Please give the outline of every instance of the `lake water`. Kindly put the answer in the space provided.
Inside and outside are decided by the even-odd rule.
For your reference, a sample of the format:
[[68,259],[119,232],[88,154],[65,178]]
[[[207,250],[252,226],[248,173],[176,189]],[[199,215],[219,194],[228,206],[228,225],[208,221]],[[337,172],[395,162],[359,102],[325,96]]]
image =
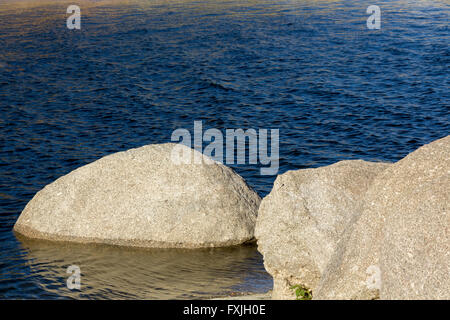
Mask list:
[[[193,130],[194,120],[202,120],[204,129],[266,128],[280,130],[280,174],[288,170],[323,166],[345,159],[362,159],[374,161],[396,161],[420,146],[450,133],[449,67],[450,63],[449,1],[277,1],[271,0],[237,1],[78,1],[81,10],[81,30],[66,29],[66,1],[0,0],[0,298],[203,298],[238,292],[265,292],[271,288],[272,280],[264,270],[261,257],[253,247],[201,250],[146,250],[60,244],[18,238],[11,232],[16,219],[26,204],[42,187],[74,169],[108,154],[147,144],[169,142],[172,131],[178,128]],[[263,197],[270,191],[275,176],[260,176],[258,165],[233,165],[234,169]],[[66,288],[66,267],[79,264],[82,274],[82,290],[73,292]],[[381,30],[368,30],[366,8],[374,3],[381,7]]]

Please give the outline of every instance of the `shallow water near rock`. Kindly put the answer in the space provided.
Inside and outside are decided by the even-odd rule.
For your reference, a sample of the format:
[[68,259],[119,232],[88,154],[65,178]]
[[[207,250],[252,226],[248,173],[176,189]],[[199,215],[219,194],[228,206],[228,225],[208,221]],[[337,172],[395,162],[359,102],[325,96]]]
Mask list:
[[[247,292],[265,292],[271,289],[271,278],[260,264],[261,257],[254,246],[248,245],[225,248],[197,249],[143,249],[101,245],[91,245],[33,240],[18,236],[21,241],[22,254],[15,267],[16,272],[20,270],[25,274],[33,274],[36,279],[27,283],[23,281],[10,286],[8,290],[2,292],[5,298],[17,298],[17,290],[21,291],[20,298],[33,298],[38,286],[40,298],[118,299],[203,299]],[[68,266],[78,266],[81,272],[81,289],[69,290],[65,283],[72,273],[67,273]]]
[[[328,165],[343,159],[362,159],[372,161],[397,161],[420,146],[449,134],[449,1],[378,1],[382,14],[381,30],[369,31],[366,26],[366,9],[372,2],[351,0],[335,1],[289,1],[257,0],[244,3],[240,1],[81,1],[82,30],[76,31],[66,29],[67,1],[39,1],[7,0],[0,3],[0,241],[0,298],[200,298],[236,292],[264,292],[271,288],[272,280],[263,270],[262,259],[254,247],[201,251],[147,251],[35,242],[16,238],[11,230],[20,212],[37,191],[64,174],[108,154],[152,143],[169,142],[172,131],[180,127],[193,131],[194,120],[202,120],[204,129],[276,128],[280,130],[280,173],[290,170]],[[262,196],[270,192],[275,176],[261,176],[256,165],[231,165]],[[66,267],[80,263],[83,290],[77,292],[66,289]]]

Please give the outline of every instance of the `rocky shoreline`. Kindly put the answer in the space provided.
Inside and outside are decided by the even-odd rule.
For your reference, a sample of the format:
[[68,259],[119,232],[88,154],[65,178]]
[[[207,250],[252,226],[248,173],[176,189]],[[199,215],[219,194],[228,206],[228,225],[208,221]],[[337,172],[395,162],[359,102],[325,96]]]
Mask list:
[[369,163],[362,161],[343,161],[326,167],[288,172],[278,177],[271,193],[261,202],[255,231],[259,249],[264,256],[266,270],[274,277],[273,299],[295,299],[292,285],[298,285],[310,289],[314,299],[450,299],[450,217],[449,213],[450,197],[450,135],[420,148],[394,164]]
[[262,201],[240,176],[229,168],[189,149],[184,150],[193,158],[200,157],[203,161],[177,164],[172,161],[174,144],[151,145],[107,156],[61,177],[40,191],[26,206],[14,227],[15,231],[28,237],[60,241],[91,242],[143,247],[195,248],[237,245],[256,239],[259,251],[263,254],[265,268],[274,277],[274,287],[271,293],[216,299],[297,299],[294,286],[312,293],[312,299],[450,299],[450,214],[450,135],[422,147],[395,163],[377,163],[358,160],[342,161],[326,167],[289,171],[277,177],[272,190]]

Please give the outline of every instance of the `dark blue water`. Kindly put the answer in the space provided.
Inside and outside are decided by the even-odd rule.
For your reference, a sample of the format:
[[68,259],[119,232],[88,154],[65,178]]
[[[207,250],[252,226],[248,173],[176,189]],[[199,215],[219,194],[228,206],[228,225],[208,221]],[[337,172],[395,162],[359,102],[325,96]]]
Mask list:
[[[273,1],[153,1],[81,2],[82,25],[79,31],[66,29],[67,5],[64,1],[31,2],[3,0],[0,5],[0,298],[74,297],[79,298],[168,298],[203,297],[236,291],[262,292],[271,287],[271,279],[263,270],[261,258],[253,249],[215,250],[191,254],[166,252],[130,251],[114,248],[80,248],[17,239],[11,230],[22,209],[39,189],[72,170],[111,153],[152,143],[169,142],[173,129],[186,128],[192,132],[194,120],[202,120],[204,128],[280,129],[280,171],[322,166],[344,159],[395,161],[422,145],[449,134],[450,124],[449,66],[450,62],[449,1]],[[260,176],[256,165],[234,165],[234,169],[262,196],[269,192],[275,176]],[[65,267],[77,263],[81,265],[85,285],[80,292],[71,292],[65,286]],[[373,3],[381,7],[381,30],[368,30],[366,8]],[[180,274],[177,283],[170,276]],[[181,281],[191,277],[192,284]],[[164,266],[157,270],[148,265]]]

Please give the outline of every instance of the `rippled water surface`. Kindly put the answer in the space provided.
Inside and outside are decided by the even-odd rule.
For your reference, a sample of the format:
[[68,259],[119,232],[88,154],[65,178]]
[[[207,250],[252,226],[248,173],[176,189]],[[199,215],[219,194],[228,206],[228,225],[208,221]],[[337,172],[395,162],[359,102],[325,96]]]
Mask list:
[[[450,3],[446,1],[378,1],[382,14],[381,30],[369,31],[366,26],[368,1],[272,1],[81,1],[82,30],[76,31],[66,29],[66,9],[69,3],[62,1],[2,0],[0,7],[0,298],[200,298],[237,292],[263,292],[271,288],[271,278],[264,271],[261,257],[254,247],[207,250],[131,250],[104,246],[84,246],[32,241],[16,237],[11,230],[22,209],[38,190],[62,175],[107,154],[152,143],[168,142],[174,129],[185,128],[193,132],[193,120],[202,120],[204,129],[213,128],[278,128],[280,132],[280,171],[327,165],[343,159],[363,159],[375,161],[396,161],[418,147],[449,133],[450,101],[449,86],[449,25]],[[236,169],[262,197],[269,192],[275,176],[259,176],[259,167],[252,165],[234,165]],[[79,264],[82,270],[82,291],[70,291],[65,286],[67,265]]]

